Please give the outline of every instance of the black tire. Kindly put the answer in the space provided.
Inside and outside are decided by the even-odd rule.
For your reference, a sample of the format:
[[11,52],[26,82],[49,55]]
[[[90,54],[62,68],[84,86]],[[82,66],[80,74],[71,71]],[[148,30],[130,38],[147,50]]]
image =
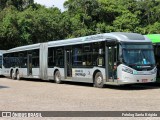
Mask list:
[[57,84],[61,84],[62,83],[61,78],[60,72],[58,71],[56,71],[54,77],[54,79]]
[[19,71],[17,69],[16,75],[16,79],[19,80],[20,80],[20,78]]
[[126,84],[121,86],[125,87],[132,87],[134,85],[132,84]]
[[103,76],[102,76],[101,72],[97,72],[94,78],[94,87],[101,88],[103,88],[105,85],[103,80]]
[[10,75],[10,79],[12,79],[12,73],[13,75],[12,71],[13,72],[11,69]]

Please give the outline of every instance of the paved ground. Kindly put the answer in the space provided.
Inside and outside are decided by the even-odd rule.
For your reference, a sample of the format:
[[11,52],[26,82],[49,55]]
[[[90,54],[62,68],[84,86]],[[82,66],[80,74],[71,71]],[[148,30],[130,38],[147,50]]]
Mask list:
[[[107,87],[102,89],[98,88],[94,88],[91,84],[73,83],[67,82],[63,84],[58,84],[50,82],[38,80],[21,80],[19,81],[6,78],[0,78],[0,107],[1,111],[160,111],[160,85],[155,84],[135,85],[131,87],[113,86],[105,86]],[[74,119],[80,119],[79,117]],[[102,117],[97,119],[103,119]],[[142,118],[149,120],[148,118]],[[62,117],[58,119],[63,119]],[[116,117],[112,119],[117,119]],[[91,118],[86,118],[89,119]]]

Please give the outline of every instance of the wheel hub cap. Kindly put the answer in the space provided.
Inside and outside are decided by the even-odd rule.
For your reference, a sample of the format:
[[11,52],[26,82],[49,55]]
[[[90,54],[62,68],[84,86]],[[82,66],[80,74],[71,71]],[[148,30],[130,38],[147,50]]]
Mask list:
[[102,83],[102,77],[99,76],[97,79],[97,83],[100,84]]

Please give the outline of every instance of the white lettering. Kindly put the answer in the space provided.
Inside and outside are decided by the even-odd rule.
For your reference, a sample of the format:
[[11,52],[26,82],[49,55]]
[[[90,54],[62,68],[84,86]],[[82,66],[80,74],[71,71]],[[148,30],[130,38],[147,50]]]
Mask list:
[[122,113],[122,116],[125,117],[134,117],[134,114],[130,113]]

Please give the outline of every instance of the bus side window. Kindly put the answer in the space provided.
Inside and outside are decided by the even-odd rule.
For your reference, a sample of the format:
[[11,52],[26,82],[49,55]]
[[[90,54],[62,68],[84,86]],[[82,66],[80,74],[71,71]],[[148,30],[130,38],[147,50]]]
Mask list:
[[95,42],[97,43],[93,43],[92,52],[93,50],[93,55],[92,59],[93,61],[93,66],[104,66],[105,64],[104,65],[105,61],[104,63],[105,59],[105,54],[104,53],[105,49],[105,45],[104,42]]
[[35,49],[37,50],[33,50],[32,53],[32,66],[36,68],[37,67],[39,67],[39,49]]
[[92,64],[92,44],[86,44],[84,45],[83,46],[83,65],[86,66],[91,66]]
[[64,64],[64,52],[63,47],[59,48],[61,47],[57,48],[56,48],[55,52],[56,50],[56,59],[55,57],[56,66],[63,66]]
[[49,68],[54,67],[55,63],[54,60],[55,62],[54,57],[54,49],[53,48],[49,48],[48,51],[48,66]]
[[97,65],[99,66],[103,66],[103,61],[104,63],[103,57],[99,57],[98,59],[97,57]]
[[82,45],[76,45],[74,46],[73,47],[72,58],[73,64],[72,62],[73,66],[83,66],[81,65],[86,64],[82,62]]

